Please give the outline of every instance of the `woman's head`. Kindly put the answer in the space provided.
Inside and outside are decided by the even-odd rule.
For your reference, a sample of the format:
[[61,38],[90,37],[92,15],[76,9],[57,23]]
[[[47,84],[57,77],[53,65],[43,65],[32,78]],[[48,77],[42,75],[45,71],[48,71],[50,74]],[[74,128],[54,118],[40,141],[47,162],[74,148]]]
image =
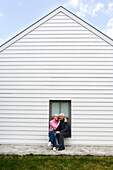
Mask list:
[[55,114],[54,117],[55,120],[58,120],[58,114]]

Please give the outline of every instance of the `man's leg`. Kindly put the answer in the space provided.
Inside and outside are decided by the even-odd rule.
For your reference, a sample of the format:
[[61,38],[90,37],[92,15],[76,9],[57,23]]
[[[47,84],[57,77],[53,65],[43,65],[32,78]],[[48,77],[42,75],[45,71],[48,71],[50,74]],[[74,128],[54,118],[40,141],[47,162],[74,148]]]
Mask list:
[[68,137],[68,134],[66,133],[60,133],[59,136],[59,144],[60,148],[65,148],[64,143],[64,137]]
[[60,133],[59,136],[59,146],[60,148],[64,148],[64,138],[63,133]]
[[59,145],[60,145],[59,134],[56,134],[56,137]]

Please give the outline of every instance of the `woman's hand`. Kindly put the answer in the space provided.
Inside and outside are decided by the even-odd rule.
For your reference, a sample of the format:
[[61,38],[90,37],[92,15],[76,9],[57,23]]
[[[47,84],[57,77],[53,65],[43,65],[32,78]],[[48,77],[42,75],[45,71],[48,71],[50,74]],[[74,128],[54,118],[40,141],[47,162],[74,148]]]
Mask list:
[[58,123],[60,123],[60,119],[59,118]]
[[64,122],[67,122],[67,119],[65,118]]
[[59,134],[60,132],[61,131],[56,131],[56,134]]

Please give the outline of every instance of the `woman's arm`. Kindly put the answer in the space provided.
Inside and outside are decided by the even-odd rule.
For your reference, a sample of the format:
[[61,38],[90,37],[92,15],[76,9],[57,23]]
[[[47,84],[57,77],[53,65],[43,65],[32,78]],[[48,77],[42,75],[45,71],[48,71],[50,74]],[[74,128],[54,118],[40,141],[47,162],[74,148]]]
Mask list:
[[57,124],[56,124],[52,121],[50,121],[50,125],[53,129],[57,129],[58,125],[59,126],[60,123],[59,120]]

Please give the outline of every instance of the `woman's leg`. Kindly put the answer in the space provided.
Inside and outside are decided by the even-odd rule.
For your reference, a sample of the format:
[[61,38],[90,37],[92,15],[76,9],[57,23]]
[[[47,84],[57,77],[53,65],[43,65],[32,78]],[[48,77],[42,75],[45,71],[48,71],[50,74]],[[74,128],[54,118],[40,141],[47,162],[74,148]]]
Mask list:
[[56,133],[54,132],[53,145],[53,147],[57,147],[56,140]]
[[50,136],[49,143],[50,141],[53,145],[53,147],[57,147],[56,140],[56,134],[54,130],[53,128],[53,130],[49,132],[49,138]]
[[51,137],[50,139],[51,134],[50,136],[51,132],[49,130],[49,142],[51,142]]
[[50,141],[53,145],[54,137],[54,130],[50,131],[49,132],[49,138],[50,136],[49,143]]

